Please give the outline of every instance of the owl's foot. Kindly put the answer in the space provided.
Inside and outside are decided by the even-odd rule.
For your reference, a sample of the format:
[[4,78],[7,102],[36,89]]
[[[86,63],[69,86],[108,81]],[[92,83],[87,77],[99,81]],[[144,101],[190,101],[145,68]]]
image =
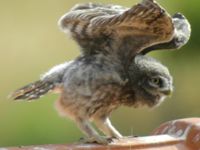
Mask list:
[[98,136],[98,137],[82,138],[81,137],[80,142],[83,143],[96,143],[106,145],[112,142],[114,140],[111,138],[107,138],[102,136]]

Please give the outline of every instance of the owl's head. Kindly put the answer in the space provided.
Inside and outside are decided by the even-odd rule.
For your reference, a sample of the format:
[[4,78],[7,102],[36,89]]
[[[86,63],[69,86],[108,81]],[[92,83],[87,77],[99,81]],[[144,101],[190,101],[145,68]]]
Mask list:
[[137,56],[136,56],[132,64],[130,65],[129,70],[129,76],[131,83],[131,87],[133,88],[136,98],[140,103],[145,104],[151,107],[160,104],[167,96],[171,95],[171,94],[173,90],[173,80],[171,75],[166,67],[156,60],[148,56],[139,55]]

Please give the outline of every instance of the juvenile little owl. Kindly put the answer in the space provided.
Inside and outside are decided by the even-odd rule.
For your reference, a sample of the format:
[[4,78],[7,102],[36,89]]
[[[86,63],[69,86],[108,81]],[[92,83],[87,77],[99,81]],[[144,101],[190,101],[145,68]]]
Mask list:
[[[126,8],[118,5],[106,5],[90,3],[77,5],[70,11],[60,18],[59,23],[60,27],[64,32],[68,31],[81,47],[81,55],[69,62],[64,63],[54,67],[44,74],[41,79],[17,90],[11,96],[16,100],[20,99],[31,100],[36,99],[50,91],[55,91],[60,94],[60,98],[56,101],[56,107],[61,115],[66,116],[72,119],[86,136],[86,141],[107,144],[109,141],[107,137],[111,138],[121,138],[122,136],[112,125],[108,117],[112,111],[122,105],[137,107],[144,105],[151,107],[157,106],[173,91],[172,78],[167,68],[159,62],[152,58],[144,55],[150,51],[160,49],[174,49],[179,48],[186,44],[190,36],[190,26],[186,18],[182,15],[178,13],[172,17],[158,4],[152,0],[143,0],[142,2],[130,8]],[[108,137],[100,136],[91,124],[91,121],[95,123],[98,128]]]

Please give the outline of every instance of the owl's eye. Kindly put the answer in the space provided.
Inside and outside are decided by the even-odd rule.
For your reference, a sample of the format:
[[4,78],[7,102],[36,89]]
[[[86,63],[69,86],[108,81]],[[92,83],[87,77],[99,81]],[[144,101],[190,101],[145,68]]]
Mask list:
[[151,77],[150,82],[156,85],[159,85],[161,81],[160,78],[152,78]]

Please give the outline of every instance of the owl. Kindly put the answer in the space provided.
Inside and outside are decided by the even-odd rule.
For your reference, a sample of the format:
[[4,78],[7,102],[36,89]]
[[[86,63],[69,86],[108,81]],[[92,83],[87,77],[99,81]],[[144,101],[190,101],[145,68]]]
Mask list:
[[[62,16],[58,23],[62,31],[70,33],[74,40],[79,44],[81,51],[81,55],[71,61],[55,66],[46,73],[40,79],[21,88],[12,93],[11,97],[16,100],[23,99],[28,101],[38,99],[43,95],[51,91],[61,94],[56,103],[56,107],[59,113],[63,116],[67,116],[72,119],[86,136],[85,142],[96,142],[100,144],[108,144],[112,138],[122,138],[122,135],[114,128],[109,119],[110,113],[122,105],[136,108],[142,106],[154,107],[159,105],[166,97],[172,93],[173,89],[173,80],[168,70],[168,68],[155,59],[144,55],[152,50],[165,49],[176,49],[181,47],[186,44],[190,36],[190,24],[182,14],[178,13],[171,17],[159,4],[152,0],[144,0],[130,8],[114,5],[107,5],[91,3],[79,4],[72,8],[69,12]],[[90,123],[94,122],[99,130],[103,132],[105,136],[101,136]]]

